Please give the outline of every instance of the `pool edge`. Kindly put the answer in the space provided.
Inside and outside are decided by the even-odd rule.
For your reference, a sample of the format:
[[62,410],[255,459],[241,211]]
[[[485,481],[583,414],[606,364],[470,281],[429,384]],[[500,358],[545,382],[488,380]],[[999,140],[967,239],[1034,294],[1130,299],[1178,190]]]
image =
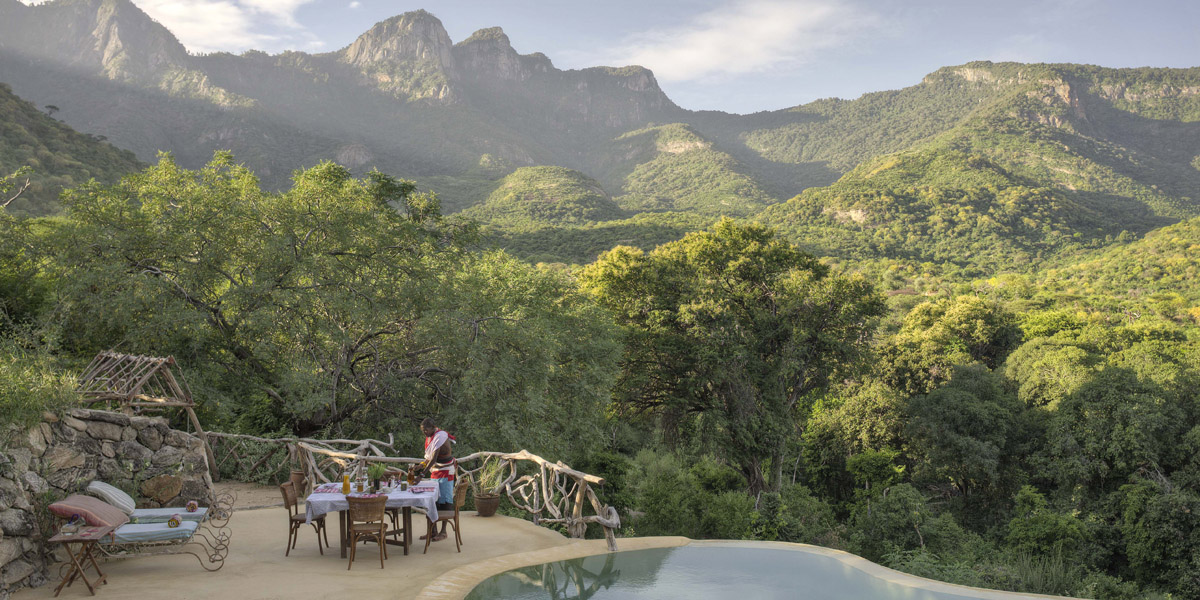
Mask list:
[[[790,542],[723,540],[692,540],[686,537],[662,536],[664,537],[619,538],[620,552],[686,546],[707,547],[764,548],[811,553],[833,558],[853,568],[890,583],[933,592],[962,595],[969,594],[981,600],[1014,600],[1018,599],[1079,600],[1066,597],[1003,591],[959,585],[915,576],[888,568],[851,553],[824,547]],[[492,576],[517,568],[552,562],[605,554],[609,551],[604,540],[578,540],[568,545],[496,557],[451,570],[426,586],[417,595],[415,600],[461,600],[480,583]]]

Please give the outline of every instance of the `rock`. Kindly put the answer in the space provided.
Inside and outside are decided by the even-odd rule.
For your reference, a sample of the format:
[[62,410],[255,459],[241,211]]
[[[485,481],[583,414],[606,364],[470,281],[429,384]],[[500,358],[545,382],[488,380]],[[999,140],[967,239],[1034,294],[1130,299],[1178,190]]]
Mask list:
[[28,444],[33,456],[41,457],[47,449],[47,443],[41,428],[35,426],[28,431]]
[[133,441],[137,439],[138,432],[135,428],[131,427],[122,428],[121,439],[123,441]]
[[10,563],[3,571],[3,580],[6,585],[11,586],[24,580],[36,571],[34,565],[24,560],[17,560]]
[[104,441],[101,445],[101,453],[103,457],[110,458],[115,458],[115,448],[114,444],[110,441]]
[[30,575],[27,582],[30,587],[36,588],[46,584],[46,579],[41,571],[36,571]]
[[6,536],[27,536],[33,533],[35,525],[32,515],[24,510],[14,509],[11,509],[0,512],[0,528]]
[[51,486],[68,494],[75,493],[85,486],[90,479],[85,480],[84,469],[80,468],[73,468],[71,469],[64,469],[55,471],[49,474],[45,481]]
[[11,448],[7,451],[13,472],[19,473],[29,470],[32,455],[31,451],[25,448]]
[[132,471],[138,471],[142,469],[154,458],[154,452],[141,445],[133,441],[126,441],[120,443],[117,447],[117,456],[123,460],[132,461]]
[[129,426],[131,423],[130,417],[123,414],[114,412],[76,408],[70,411],[71,415],[85,420],[105,422],[122,427]]
[[78,467],[82,467],[85,463],[85,456],[81,453],[70,447],[66,446],[57,446],[47,452],[43,458],[46,465],[49,470],[59,470]]
[[0,477],[0,510],[5,510],[14,505],[18,497],[24,497],[19,485],[16,481],[6,478]]
[[178,465],[183,462],[184,455],[183,451],[175,447],[164,445],[153,455],[153,465],[157,467],[162,467]]
[[55,423],[59,421],[59,416],[52,412],[48,411],[43,411],[41,417],[42,415],[42,420],[48,423]]
[[184,502],[185,505],[187,500],[195,500],[202,505],[210,505],[214,497],[211,486],[206,483],[205,479],[189,479],[184,481],[179,496]]
[[93,438],[105,440],[122,441],[123,427],[114,424],[100,421],[92,421],[88,423],[87,433]]
[[67,426],[78,431],[86,431],[87,427],[87,423],[69,415],[64,415],[63,421]]
[[55,440],[52,427],[47,423],[43,422],[38,426],[47,445],[53,445]]
[[56,440],[56,443],[71,443],[78,439],[82,435],[79,431],[62,423],[53,426],[53,428]]
[[172,508],[181,508],[185,507],[189,499],[187,499],[181,495],[163,504],[163,507]]
[[168,430],[166,437],[165,435],[164,443],[181,448],[187,448],[189,445],[189,440],[196,438],[184,432],[177,430]]
[[115,485],[118,482],[131,480],[133,476],[133,472],[114,459],[110,458],[106,458],[100,461],[98,468],[98,478],[102,481]]
[[23,551],[20,539],[10,538],[0,539],[0,565],[4,565],[9,563],[23,554]]
[[155,427],[150,426],[144,428],[137,432],[137,440],[146,447],[153,451],[157,452],[161,448],[163,439],[162,433]]
[[49,489],[46,481],[36,473],[32,472],[26,472],[22,474],[22,478],[29,491],[35,494],[40,494],[45,492]]
[[171,475],[160,475],[142,483],[140,490],[143,496],[154,500],[160,503],[164,503],[178,496],[182,490],[183,482],[181,478]]

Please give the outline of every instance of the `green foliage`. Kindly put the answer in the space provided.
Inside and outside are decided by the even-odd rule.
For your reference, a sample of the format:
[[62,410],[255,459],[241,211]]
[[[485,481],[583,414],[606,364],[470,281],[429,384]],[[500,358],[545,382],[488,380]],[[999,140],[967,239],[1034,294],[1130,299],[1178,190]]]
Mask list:
[[836,275],[765,228],[723,220],[708,232],[693,234],[648,253],[618,246],[580,274],[583,289],[614,314],[626,333],[626,368],[618,382],[617,400],[626,411],[652,413],[681,437],[691,426],[707,434],[705,439],[739,467],[753,494],[765,488],[765,459],[774,457],[774,489],[779,489],[781,450],[793,427],[794,413],[808,395],[825,387],[837,373],[852,369],[864,348],[862,342],[873,318],[882,312],[882,302],[861,279]]
[[[15,340],[0,337],[0,421],[7,425],[15,425],[21,432],[39,421],[43,412],[58,413],[78,403],[74,378],[70,373],[63,371],[57,360],[43,349],[27,349]],[[0,437],[13,432],[7,428],[0,431]],[[8,440],[0,439],[0,448]]]
[[977,494],[982,489],[997,495],[995,490],[1004,484],[1006,462],[1013,453],[1010,445],[1019,440],[1019,407],[1013,398],[1004,392],[996,377],[979,366],[957,368],[950,382],[928,394],[914,397],[909,401],[907,434],[909,455],[915,462],[913,480],[934,486],[947,481],[962,499],[967,514],[973,514],[978,518],[981,507],[978,501],[989,496]]
[[930,391],[950,378],[954,365],[980,363],[989,368],[995,368],[1021,342],[1021,333],[1012,314],[999,305],[978,297],[961,296],[949,301],[928,302],[917,306],[905,316],[901,330],[881,351],[886,364],[885,381],[900,390],[910,393],[918,393]]
[[[142,166],[132,153],[114,147],[97,136],[81,134],[38,110],[34,105],[15,96],[9,86],[0,82],[0,173],[7,174],[26,167],[30,171],[19,176],[22,185],[27,177],[31,186],[7,208],[12,213],[33,216],[53,215],[62,211],[57,197],[62,189],[86,183],[90,178],[110,183]],[[7,201],[9,186],[0,184],[0,203]],[[7,177],[0,181],[8,183]]]
[[[541,271],[502,254],[471,254],[463,245],[474,240],[471,229],[443,220],[436,199],[414,193],[413,185],[375,173],[356,180],[343,168],[327,162],[295,175],[293,188],[282,194],[263,193],[252,173],[220,154],[205,170],[189,172],[164,156],[159,164],[110,188],[91,184],[68,194],[71,218],[51,236],[57,253],[52,269],[61,301],[49,318],[65,349],[82,355],[124,343],[148,353],[171,354],[194,370],[187,376],[208,418],[262,430],[311,433],[332,427],[345,435],[412,431],[412,424],[431,414],[455,425],[467,446],[551,452],[597,435],[618,351],[608,322],[562,275]],[[554,401],[563,396],[574,400],[564,407]]]
[[676,123],[627,132],[614,141],[613,155],[636,158],[621,161],[609,177],[611,188],[623,192],[615,201],[629,211],[686,211],[694,214],[716,216],[747,216],[774,202],[744,165],[728,154],[715,149],[712,143],[687,125]]
[[608,196],[598,183],[578,172],[565,168],[545,166],[520,168],[501,180],[495,189],[483,203],[467,209],[463,212],[465,216],[508,229],[525,230],[547,225],[577,225],[591,222],[616,220],[627,216]]
[[1026,485],[1019,490],[1015,497],[1014,516],[1008,525],[1007,541],[1010,548],[1016,552],[1031,556],[1050,557],[1074,559],[1081,548],[1084,540],[1085,532],[1083,525],[1074,515],[1057,512],[1051,509],[1044,496],[1031,486]]

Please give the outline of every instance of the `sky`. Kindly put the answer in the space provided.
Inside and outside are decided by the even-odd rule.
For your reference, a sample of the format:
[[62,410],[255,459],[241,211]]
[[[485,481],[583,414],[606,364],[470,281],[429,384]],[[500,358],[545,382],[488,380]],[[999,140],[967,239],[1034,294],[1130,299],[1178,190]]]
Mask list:
[[683,108],[744,113],[785,108],[828,97],[855,98],[864,93],[912,86],[937,68],[978,60],[1033,62],[1073,62],[1115,67],[1200,67],[1200,0],[1182,0],[614,0],[132,0],[145,12],[168,27],[191,52],[262,50],[271,53],[293,50],[319,53],[343,48],[378,21],[422,7],[438,17],[456,43],[482,27],[502,26],[518,53],[543,52],[561,69],[638,64],[652,70],[667,95]]

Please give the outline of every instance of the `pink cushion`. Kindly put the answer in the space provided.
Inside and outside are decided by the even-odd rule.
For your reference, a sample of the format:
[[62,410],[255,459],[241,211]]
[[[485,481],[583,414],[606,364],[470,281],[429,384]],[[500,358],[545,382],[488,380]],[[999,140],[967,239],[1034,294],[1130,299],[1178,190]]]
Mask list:
[[120,509],[94,497],[79,495],[73,495],[49,505],[49,510],[54,514],[65,519],[70,519],[74,515],[78,515],[85,520],[89,526],[109,526],[118,527],[129,522],[129,517]]

